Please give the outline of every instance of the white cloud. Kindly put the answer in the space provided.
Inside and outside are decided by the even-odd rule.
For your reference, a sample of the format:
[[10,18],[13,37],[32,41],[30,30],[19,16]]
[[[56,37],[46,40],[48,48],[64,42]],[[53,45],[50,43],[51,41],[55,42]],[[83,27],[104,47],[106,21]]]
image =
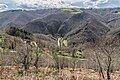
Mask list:
[[8,7],[6,4],[0,4],[0,12],[5,11]]
[[99,4],[107,3],[109,0],[86,0],[82,1],[84,5],[88,8],[97,8]]
[[85,7],[90,8],[97,8],[99,4],[103,4],[108,2],[110,0],[64,0],[67,1],[74,3],[82,3]]
[[22,9],[22,8],[27,9],[34,9],[49,8],[54,8],[69,7],[73,7],[73,6],[86,8],[90,8],[105,7],[115,7],[119,6],[120,2],[120,0],[0,0],[0,10],[5,10],[9,9],[7,10],[15,9],[19,9],[17,8]]
[[8,8],[9,7],[5,4],[0,4],[0,10]]
[[25,8],[55,8],[66,7],[70,7],[70,4],[66,2],[63,1],[65,0],[14,0],[14,1],[17,5],[17,6]]
[[85,1],[86,0],[63,0],[66,2],[71,2],[72,3]]
[[79,2],[87,1],[85,0],[65,0],[63,1],[67,1],[72,3]]
[[81,3],[87,8],[97,8],[99,4],[107,3],[109,0],[13,0],[17,5],[18,6],[24,8],[29,8],[30,10],[30,8],[34,9],[39,8],[37,9],[42,8],[54,8],[69,7],[74,7],[70,5],[73,3],[77,3],[77,2]]

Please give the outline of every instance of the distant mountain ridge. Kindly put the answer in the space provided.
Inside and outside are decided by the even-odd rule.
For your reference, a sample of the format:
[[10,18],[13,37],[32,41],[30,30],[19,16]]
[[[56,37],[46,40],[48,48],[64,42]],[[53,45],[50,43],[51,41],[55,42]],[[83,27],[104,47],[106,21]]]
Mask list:
[[49,15],[57,12],[59,10],[53,9],[55,10],[51,9],[47,9],[49,10],[39,10],[33,11],[19,10],[13,10],[2,12],[0,14],[0,23],[1,27],[4,26],[11,24],[14,24],[20,26],[18,27],[23,27],[24,26],[29,22],[33,20],[38,18],[42,18]]
[[74,10],[70,10],[66,8],[65,10],[63,9],[49,9],[33,11],[9,11],[0,13],[0,23],[1,27],[4,26],[11,26],[15,24],[15,26],[26,30],[35,34],[51,35],[52,36],[55,38],[59,37],[63,37],[70,41],[71,43],[69,44],[79,46],[79,44],[90,43],[88,42],[93,42],[102,37],[102,36],[113,35],[117,37],[119,37],[120,29],[120,16],[119,11],[120,13],[120,8],[104,9],[79,9],[81,10],[73,13]]

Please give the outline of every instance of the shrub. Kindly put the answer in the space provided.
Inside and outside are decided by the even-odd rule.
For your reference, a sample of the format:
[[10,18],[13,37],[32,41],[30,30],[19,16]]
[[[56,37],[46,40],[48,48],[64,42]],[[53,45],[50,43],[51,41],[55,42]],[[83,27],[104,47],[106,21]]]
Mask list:
[[11,27],[5,32],[9,35],[16,36],[17,37],[21,37],[23,39],[32,39],[32,33],[25,31],[25,30],[14,27]]

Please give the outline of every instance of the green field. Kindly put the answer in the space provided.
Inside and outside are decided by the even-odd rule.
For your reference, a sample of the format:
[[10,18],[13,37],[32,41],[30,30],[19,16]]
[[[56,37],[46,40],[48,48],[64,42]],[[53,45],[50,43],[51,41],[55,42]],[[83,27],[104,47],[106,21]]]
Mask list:
[[4,41],[4,38],[2,37],[0,37],[0,43],[1,45]]
[[120,16],[120,12],[118,12],[116,13],[113,14],[119,14]]
[[80,8],[61,8],[61,10],[66,11],[72,11],[76,12],[80,11]]
[[87,60],[84,58],[74,57],[68,56],[56,55],[60,58],[64,58],[70,60],[76,59],[77,60]]

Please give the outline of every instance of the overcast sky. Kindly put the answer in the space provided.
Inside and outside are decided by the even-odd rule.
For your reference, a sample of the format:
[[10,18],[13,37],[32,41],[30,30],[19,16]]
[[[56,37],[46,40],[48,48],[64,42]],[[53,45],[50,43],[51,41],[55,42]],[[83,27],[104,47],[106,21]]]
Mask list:
[[0,0],[0,11],[8,10],[13,9],[34,9],[49,8],[54,8],[69,7],[75,7],[90,8],[102,8],[107,7],[105,8],[114,7],[120,7],[120,0]]

